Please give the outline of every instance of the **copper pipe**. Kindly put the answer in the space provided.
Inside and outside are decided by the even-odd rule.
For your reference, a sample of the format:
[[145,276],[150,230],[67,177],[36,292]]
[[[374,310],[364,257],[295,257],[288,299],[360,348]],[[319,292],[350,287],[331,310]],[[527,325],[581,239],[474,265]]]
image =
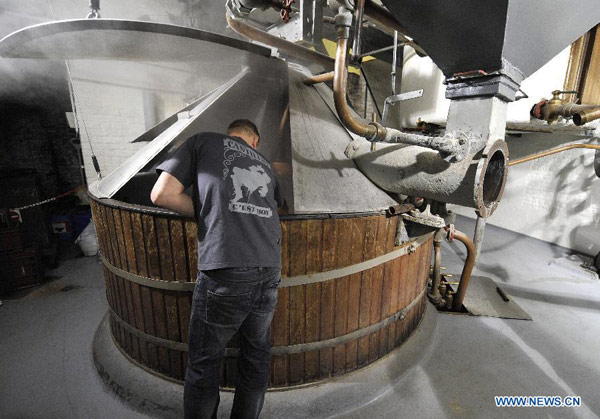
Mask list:
[[459,284],[458,289],[453,299],[452,306],[452,311],[461,311],[463,303],[471,276],[475,261],[475,248],[472,241],[465,233],[455,230],[453,236],[456,239],[462,242],[465,246],[467,250],[467,258],[464,265]]
[[401,214],[406,213],[415,209],[415,205],[409,203],[405,203],[403,204],[399,204],[391,206],[386,209],[386,214],[391,217],[392,216]]
[[340,36],[338,32],[338,42],[335,61],[335,65],[333,82],[334,100],[336,110],[343,124],[351,131],[358,135],[371,139],[376,137],[379,131],[375,125],[367,125],[356,120],[351,113],[346,101],[347,73],[346,63],[347,59],[348,41],[348,36]]
[[329,69],[333,67],[334,63],[333,59],[328,56],[274,36],[243,22],[239,19],[231,16],[229,12],[226,12],[226,19],[229,26],[236,32],[241,35],[256,41],[279,49],[291,55],[317,63]]
[[320,83],[332,81],[334,77],[334,73],[333,71],[331,72],[325,73],[317,75],[304,79],[303,82],[305,85],[309,86]]
[[467,141],[463,138],[433,137],[404,132],[391,128],[385,127],[376,122],[365,124],[354,118],[347,104],[346,98],[347,80],[347,57],[349,32],[351,17],[349,13],[341,13],[336,16],[336,29],[338,38],[335,62],[333,85],[334,101],[338,116],[343,125],[354,133],[365,138],[371,142],[378,141],[393,142],[419,146],[432,149],[450,155],[459,155],[462,151],[462,147]]
[[595,109],[583,110],[578,112],[573,115],[573,121],[575,125],[579,126],[583,125],[588,122],[595,120],[600,119],[600,107],[596,107]]
[[540,158],[572,149],[580,148],[600,150],[600,145],[596,145],[576,143],[563,146],[553,149],[538,153],[518,159],[509,161],[508,166],[511,166],[523,163]]
[[582,105],[570,103],[555,105],[549,104],[545,106],[549,109],[544,111],[548,114],[547,118],[549,119],[558,116],[571,117],[577,113],[588,110],[592,109],[596,109],[599,105]]

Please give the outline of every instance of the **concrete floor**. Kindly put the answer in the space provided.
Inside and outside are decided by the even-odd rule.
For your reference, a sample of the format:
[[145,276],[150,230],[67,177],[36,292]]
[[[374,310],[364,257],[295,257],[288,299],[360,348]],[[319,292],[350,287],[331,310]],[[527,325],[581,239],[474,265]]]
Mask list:
[[[437,320],[437,325],[417,364],[398,377],[367,404],[346,405],[344,409],[331,409],[334,417],[359,418],[501,418],[505,417],[536,418],[600,418],[600,363],[596,360],[600,350],[600,283],[596,275],[582,268],[569,250],[488,225],[483,252],[474,274],[491,277],[532,316],[533,321],[512,320],[433,313]],[[148,417],[120,399],[103,384],[93,364],[91,342],[107,308],[100,266],[96,258],[80,258],[67,261],[50,274],[63,277],[18,297],[4,297],[0,312],[0,418],[135,418]],[[582,397],[582,406],[573,408],[496,408],[494,402],[494,395],[574,395]],[[443,265],[451,272],[460,273],[465,254],[462,243],[444,244]],[[459,217],[456,228],[471,234],[473,230],[473,221]],[[272,400],[294,394],[278,392],[268,396],[267,407]],[[301,401],[289,401],[297,415]],[[277,417],[265,409],[265,417]],[[219,416],[228,417],[224,411]]]

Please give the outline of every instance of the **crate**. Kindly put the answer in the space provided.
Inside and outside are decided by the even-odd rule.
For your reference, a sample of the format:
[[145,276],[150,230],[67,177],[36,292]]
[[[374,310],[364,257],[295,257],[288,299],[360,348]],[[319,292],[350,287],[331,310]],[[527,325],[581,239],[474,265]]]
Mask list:
[[0,228],[0,252],[4,252],[22,249],[23,245],[22,239],[21,232],[19,227],[11,228],[5,227],[7,228]]
[[43,271],[39,252],[37,248],[33,247],[20,250],[0,253],[0,291],[5,292],[37,285],[43,281]]

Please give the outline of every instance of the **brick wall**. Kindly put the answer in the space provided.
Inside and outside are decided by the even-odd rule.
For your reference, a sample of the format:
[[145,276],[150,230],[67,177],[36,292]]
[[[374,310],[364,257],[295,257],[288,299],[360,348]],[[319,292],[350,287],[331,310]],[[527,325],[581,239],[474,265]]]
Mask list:
[[71,143],[71,138],[75,137],[75,132],[69,128],[64,113],[57,110],[43,110],[20,106],[13,106],[2,110],[3,117],[0,121],[0,168],[31,168],[37,170],[42,197],[50,197],[80,185],[81,181],[77,151]]
[[97,180],[92,161],[92,149],[96,156],[103,176],[118,168],[122,163],[147,144],[131,142],[150,128],[181,109],[204,94],[219,86],[240,70],[235,67],[223,70],[207,79],[207,64],[171,63],[156,64],[139,62],[78,60],[70,63],[77,108],[77,118],[80,130],[86,175],[89,185]]

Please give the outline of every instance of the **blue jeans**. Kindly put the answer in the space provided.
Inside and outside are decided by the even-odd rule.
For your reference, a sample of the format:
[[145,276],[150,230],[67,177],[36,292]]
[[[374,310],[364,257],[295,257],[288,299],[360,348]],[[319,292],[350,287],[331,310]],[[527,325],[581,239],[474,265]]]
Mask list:
[[238,359],[239,379],[237,385],[231,414],[231,418],[258,418],[264,402],[264,397],[268,386],[270,371],[270,327],[278,293],[278,286],[281,280],[279,268],[234,268],[199,272],[193,296],[190,324],[189,343],[189,360],[185,379],[184,394],[184,404],[185,418],[216,418],[219,401],[220,366],[224,356],[226,344],[239,329],[240,345],[240,354]]

